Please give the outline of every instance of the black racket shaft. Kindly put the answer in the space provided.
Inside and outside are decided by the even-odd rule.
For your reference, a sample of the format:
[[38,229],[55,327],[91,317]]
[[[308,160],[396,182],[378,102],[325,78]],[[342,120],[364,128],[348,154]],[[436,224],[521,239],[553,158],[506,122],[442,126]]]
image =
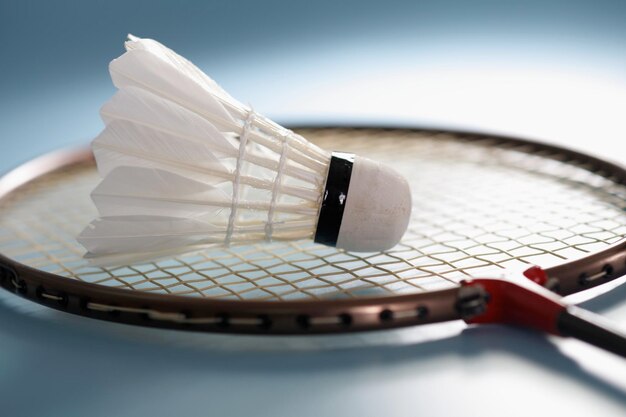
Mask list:
[[557,320],[557,327],[563,336],[568,336],[578,339],[626,358],[626,333],[617,329],[600,316],[575,306],[568,306],[559,316]]

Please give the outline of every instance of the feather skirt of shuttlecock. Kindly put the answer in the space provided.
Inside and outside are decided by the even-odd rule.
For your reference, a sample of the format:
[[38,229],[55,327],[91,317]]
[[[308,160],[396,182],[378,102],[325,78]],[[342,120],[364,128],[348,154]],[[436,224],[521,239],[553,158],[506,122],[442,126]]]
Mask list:
[[93,142],[92,146],[102,180],[91,195],[100,215],[77,238],[88,251],[88,257],[104,263],[141,261],[216,245],[242,244],[263,241],[305,239],[313,237],[330,154],[265,118],[233,99],[211,79],[191,63],[156,41],[131,37],[125,44],[127,52],[110,63],[111,78],[119,91],[100,110],[106,127]]

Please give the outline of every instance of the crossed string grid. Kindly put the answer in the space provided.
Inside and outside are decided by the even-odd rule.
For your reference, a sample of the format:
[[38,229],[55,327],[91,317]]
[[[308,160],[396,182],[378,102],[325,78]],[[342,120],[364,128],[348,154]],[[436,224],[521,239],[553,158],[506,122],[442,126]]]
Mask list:
[[27,265],[82,281],[143,291],[215,298],[281,300],[301,298],[355,297],[426,291],[454,286],[463,278],[503,268],[532,264],[547,266],[593,252],[619,240],[626,234],[626,188],[582,166],[562,162],[563,156],[551,154],[528,154],[524,146],[501,147],[492,139],[464,142],[454,135],[388,131],[312,130],[299,133],[325,148],[352,152],[390,163],[408,178],[413,192],[414,208],[409,230],[399,245],[387,252],[364,254],[349,253],[303,241],[212,248],[196,253],[158,262],[109,269],[92,267],[82,258],[83,250],[73,239],[95,213],[88,196],[98,177],[92,165],[77,166],[44,177],[23,188],[0,207],[0,252]]

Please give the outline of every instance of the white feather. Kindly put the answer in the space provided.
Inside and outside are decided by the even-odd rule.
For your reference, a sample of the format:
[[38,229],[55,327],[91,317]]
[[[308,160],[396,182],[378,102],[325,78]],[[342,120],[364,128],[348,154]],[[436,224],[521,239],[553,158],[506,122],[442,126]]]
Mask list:
[[129,34],[127,42],[125,42],[125,47],[129,52],[135,50],[145,50],[150,52],[169,63],[174,67],[182,74],[193,80],[203,87],[207,91],[209,91],[221,99],[231,102],[237,101],[233,98],[212,79],[187,59],[179,55],[170,49],[158,42],[151,39],[142,39]]
[[[112,141],[111,137],[115,136],[123,142],[129,139],[135,142],[132,146],[143,148],[142,152],[156,152],[160,154],[171,152],[173,146],[180,149],[168,159],[177,161],[183,165],[194,165],[194,161],[183,157],[178,152],[194,153],[196,158],[201,158],[213,161],[221,157],[237,158],[239,154],[238,141],[232,139],[230,134],[221,132],[209,121],[184,107],[145,90],[135,87],[127,87],[117,92],[101,109],[101,115],[107,127],[103,133],[94,143],[96,147],[106,148],[106,144]],[[267,161],[248,154],[245,158],[263,163]],[[164,141],[172,145],[167,146]]]
[[[213,224],[219,224],[219,214],[226,208],[230,210],[231,200],[230,194],[220,188],[163,170],[129,166],[115,168],[94,190],[92,196],[101,217],[140,215],[149,215],[203,219]],[[316,210],[304,204],[276,204],[275,211],[301,215],[306,217],[316,215]],[[239,201],[239,207],[248,210],[268,211],[270,205],[262,201]]]
[[227,137],[223,134],[211,123],[202,117],[176,103],[163,98],[148,91],[133,87],[128,87],[118,91],[101,109],[100,113],[106,125],[115,120],[126,120],[132,123],[148,127],[192,140],[204,143],[224,152],[233,151],[238,147],[228,141]]
[[[94,143],[94,150],[103,149],[113,150],[105,144],[112,142],[122,143],[127,140],[135,142],[129,146],[142,150],[142,159],[145,155],[157,153],[162,155],[171,151],[172,146],[180,148],[180,152],[193,153],[198,157],[214,160],[221,156],[239,157],[238,143],[229,140],[226,134],[219,131],[208,121],[202,117],[175,103],[162,98],[150,92],[134,87],[129,87],[119,91],[102,108],[100,113],[107,126]],[[287,174],[302,180],[313,182],[315,186],[319,186],[320,177],[316,172],[291,165],[284,168]],[[266,154],[247,153],[244,158],[259,166],[274,170],[278,168],[278,162],[267,158]],[[178,161],[180,165],[187,166],[193,169],[194,161],[182,158],[180,154],[172,155],[167,159]],[[263,184],[251,178],[243,180],[260,188],[270,189],[272,185],[268,182]],[[103,157],[104,171],[107,172],[108,159]],[[196,153],[198,144],[204,147],[205,151]],[[118,153],[123,153],[124,146],[117,146]],[[153,159],[147,159],[147,163],[153,163]],[[173,144],[169,147],[163,141]],[[296,190],[296,195],[300,195]]]
[[164,249],[182,247],[197,244],[204,244],[221,242],[224,238],[224,228],[194,219],[140,215],[136,216],[123,216],[95,219],[81,234],[77,240],[92,254],[105,255],[133,252],[148,252],[159,251]]
[[[197,219],[142,215],[124,216],[103,217],[95,220],[83,230],[77,240],[93,255],[107,255],[132,252],[139,252],[146,253],[189,246],[220,244],[224,243],[225,231],[223,225],[211,223]],[[255,222],[251,224],[243,224],[237,227],[239,236],[234,237],[233,243],[246,243],[252,240],[262,241],[265,235],[265,227],[261,224]],[[314,222],[304,220],[291,224],[284,224],[279,227],[285,236],[281,240],[289,240],[301,238],[300,229],[315,226]]]
[[231,200],[227,192],[217,187],[163,170],[131,166],[123,166],[112,170],[92,192],[92,197],[101,217],[140,215],[162,216],[203,219],[207,220],[216,219],[221,211],[230,208]]
[[101,175],[105,176],[114,169],[121,166],[141,166],[166,169],[196,178],[216,182],[224,181],[232,175],[230,171],[221,161],[228,155],[210,147],[208,143],[188,139],[168,132],[160,131],[150,127],[123,120],[115,120],[107,125],[92,144],[93,151],[98,161],[98,168]]
[[135,49],[127,52],[119,58],[112,61],[109,67],[112,79],[115,86],[120,89],[131,87],[144,89],[206,116],[210,116],[213,121],[223,121],[219,125],[225,130],[236,122],[209,90],[205,83],[201,83],[160,57],[144,49]]

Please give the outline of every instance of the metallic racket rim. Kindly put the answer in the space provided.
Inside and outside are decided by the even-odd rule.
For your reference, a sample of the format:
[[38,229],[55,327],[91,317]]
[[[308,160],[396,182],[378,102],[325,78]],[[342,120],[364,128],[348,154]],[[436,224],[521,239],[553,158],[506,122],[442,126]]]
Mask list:
[[[353,299],[285,301],[220,300],[173,295],[163,295],[121,288],[115,288],[84,282],[35,269],[0,254],[0,287],[27,299],[58,310],[98,319],[145,326],[200,331],[269,334],[327,333],[381,329],[462,319],[460,303],[467,302],[467,290],[460,294],[460,287],[423,293]],[[430,134],[450,134],[463,141],[491,140],[500,147],[523,148],[524,152],[549,157],[552,153],[563,157],[559,161],[584,165],[585,169],[619,184],[626,185],[626,169],[618,164],[559,146],[523,139],[499,135],[438,129],[330,126],[294,127],[294,129],[339,130],[344,129],[370,131]],[[555,291],[565,296],[598,286],[626,274],[626,241],[622,240],[596,253],[546,269]],[[89,148],[57,151],[32,160],[10,171],[0,179],[0,205],[12,193],[33,180],[61,169],[94,161]]]

